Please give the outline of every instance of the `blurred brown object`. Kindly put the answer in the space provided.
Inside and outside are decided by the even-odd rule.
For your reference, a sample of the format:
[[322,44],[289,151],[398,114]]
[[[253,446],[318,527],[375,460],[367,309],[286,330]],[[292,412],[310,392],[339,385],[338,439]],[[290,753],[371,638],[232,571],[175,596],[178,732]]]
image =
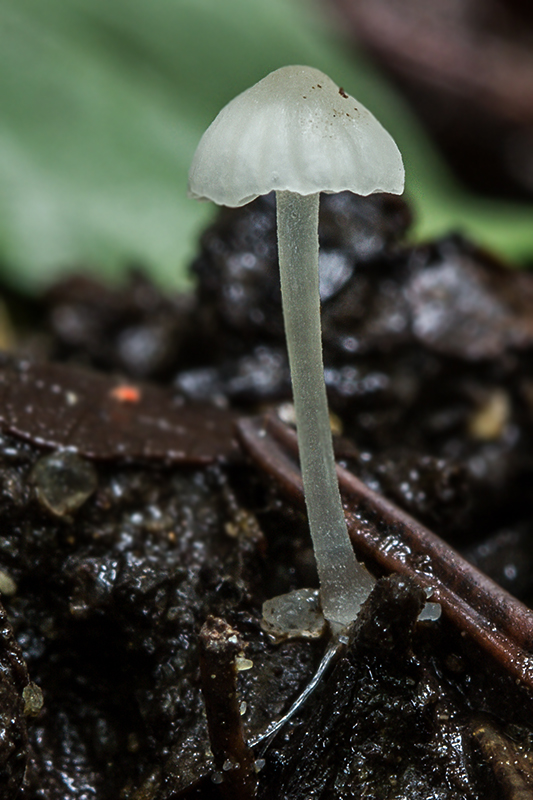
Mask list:
[[411,103],[457,173],[472,188],[492,194],[528,199],[533,196],[533,5],[525,0],[440,0],[436,3],[419,0],[330,0],[353,37],[368,50]]
[[14,348],[16,341],[16,337],[7,305],[1,297],[0,300],[0,350],[5,351],[9,351]]

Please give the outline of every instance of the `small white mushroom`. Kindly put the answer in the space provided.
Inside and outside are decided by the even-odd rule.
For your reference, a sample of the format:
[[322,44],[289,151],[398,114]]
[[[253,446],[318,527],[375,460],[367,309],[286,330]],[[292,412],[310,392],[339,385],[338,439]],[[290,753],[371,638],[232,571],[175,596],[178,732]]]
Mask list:
[[284,320],[293,390],[302,474],[309,522],[320,581],[323,614],[330,624],[344,626],[350,623],[356,616],[374,581],[357,561],[346,528],[336,475],[323,370],[318,279],[318,223],[319,193],[348,190],[363,196],[379,191],[401,194],[405,178],[401,156],[392,138],[368,110],[319,70],[303,66],[289,66],[277,70],[227,104],[204,134],[191,164],[188,193],[194,198],[211,200],[218,204],[235,207],[275,190],[277,199],[278,246]]

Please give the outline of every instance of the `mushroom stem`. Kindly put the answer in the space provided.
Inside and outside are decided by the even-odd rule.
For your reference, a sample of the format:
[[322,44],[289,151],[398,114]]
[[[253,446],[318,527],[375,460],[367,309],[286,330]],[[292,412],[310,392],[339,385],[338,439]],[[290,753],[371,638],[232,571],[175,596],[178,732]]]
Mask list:
[[282,302],[297,427],[300,461],[308,517],[319,577],[322,608],[325,618],[331,623],[345,626],[355,619],[362,603],[368,594],[369,577],[364,568],[356,559],[347,531],[336,474],[323,368],[320,311],[318,260],[318,224],[319,194],[302,195],[288,191],[277,191],[277,223]]

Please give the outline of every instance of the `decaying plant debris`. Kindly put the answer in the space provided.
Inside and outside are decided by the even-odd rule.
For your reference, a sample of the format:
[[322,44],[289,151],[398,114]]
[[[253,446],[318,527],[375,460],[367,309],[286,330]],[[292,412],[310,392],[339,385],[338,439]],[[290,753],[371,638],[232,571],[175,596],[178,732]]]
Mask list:
[[[276,594],[317,583],[304,516],[282,480],[270,475],[237,443],[235,421],[275,406],[289,420],[289,376],[284,351],[275,254],[274,208],[270,197],[236,211],[225,211],[204,237],[194,269],[200,284],[192,297],[165,298],[138,273],[127,287],[112,291],[80,278],[56,286],[39,304],[40,330],[20,329],[18,350],[0,363],[0,590],[13,635],[7,621],[2,624],[0,798],[164,800],[180,796],[241,798],[439,798],[441,800],[530,797],[533,699],[527,685],[462,634],[452,614],[437,621],[416,621],[427,595],[412,577],[382,577],[318,688],[273,738],[268,726],[286,711],[313,677],[328,642],[293,638],[276,645],[260,627],[262,601]],[[513,273],[457,236],[416,249],[401,245],[410,212],[401,200],[376,196],[363,200],[346,194],[323,198],[321,258],[326,373],[337,428],[337,457],[372,490],[387,497],[467,556],[513,594],[530,605],[532,599],[533,278],[527,273]],[[220,738],[216,697],[200,671],[200,642],[236,691],[242,732],[233,712],[227,722],[235,736],[230,747]],[[258,742],[237,769],[234,752],[246,752],[239,737]],[[229,648],[237,670],[221,669]],[[213,709],[209,740],[205,703]]]

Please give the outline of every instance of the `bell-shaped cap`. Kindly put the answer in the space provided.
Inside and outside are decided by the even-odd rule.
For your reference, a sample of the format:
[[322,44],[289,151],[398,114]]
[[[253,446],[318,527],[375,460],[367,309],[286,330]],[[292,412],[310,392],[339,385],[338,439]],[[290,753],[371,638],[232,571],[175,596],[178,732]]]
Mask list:
[[199,199],[208,199],[220,205],[237,207],[273,190],[286,190],[305,195],[321,192],[335,193],[346,190],[362,195],[378,192],[402,193],[404,184],[404,171],[400,153],[393,139],[369,111],[319,70],[303,66],[287,66],[273,72],[226,105],[203,135],[193,159],[189,175],[189,196]]

